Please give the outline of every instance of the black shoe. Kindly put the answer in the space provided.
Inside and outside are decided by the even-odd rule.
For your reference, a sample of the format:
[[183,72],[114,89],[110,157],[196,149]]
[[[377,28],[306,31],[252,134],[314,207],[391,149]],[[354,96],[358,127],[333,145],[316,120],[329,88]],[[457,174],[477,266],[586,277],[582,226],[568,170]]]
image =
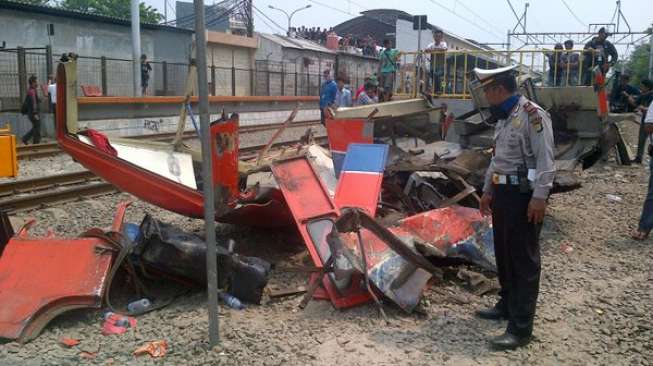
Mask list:
[[510,350],[518,348],[527,345],[531,340],[531,336],[517,336],[513,334],[507,332],[491,339],[490,342],[491,347],[496,350]]
[[480,310],[476,311],[476,316],[482,319],[497,320],[503,320],[507,319],[507,314],[499,309],[496,306],[494,307]]
[[641,164],[642,162],[642,158],[637,157],[637,158],[634,159],[630,162],[637,164]]

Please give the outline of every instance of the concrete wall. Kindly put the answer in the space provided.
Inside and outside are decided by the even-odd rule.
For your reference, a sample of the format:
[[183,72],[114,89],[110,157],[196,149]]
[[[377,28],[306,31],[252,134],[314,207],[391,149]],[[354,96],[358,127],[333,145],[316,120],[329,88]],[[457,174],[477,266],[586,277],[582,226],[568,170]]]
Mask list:
[[255,55],[255,60],[264,60],[278,62],[282,62],[284,55],[282,47],[277,43],[269,40],[263,37],[259,37],[259,43]]
[[340,52],[339,51],[337,58],[337,73],[346,75],[349,79],[349,83],[352,88],[356,88],[363,83],[364,78],[373,74],[378,71],[378,59],[374,58]]
[[251,84],[252,75],[251,71],[254,67],[254,50],[250,49],[218,44],[209,44],[207,51],[207,64],[215,66],[216,82],[216,95],[232,95],[232,65],[236,70],[236,95],[241,96],[252,95]]
[[[2,24],[1,40],[6,41],[6,48],[25,47],[43,47],[51,43],[55,55],[67,52],[74,52],[83,56],[120,58],[131,59],[132,55],[131,42],[131,30],[129,26],[84,20],[80,19],[12,10],[2,9],[0,13],[0,24]],[[177,62],[187,62],[193,34],[174,31],[147,29],[141,27],[141,43],[142,51],[154,60],[163,60]],[[48,37],[46,30],[46,24],[54,24],[55,36]]]
[[[160,118],[146,118],[79,121],[80,128],[92,128],[112,136],[130,136],[177,131],[176,129],[179,117],[164,117]],[[269,112],[258,112],[240,113],[240,126],[281,123],[286,120],[291,111],[271,111]],[[17,136],[17,141],[32,128],[28,118],[17,113],[0,113],[0,127],[4,127],[8,122],[11,127],[11,132]],[[41,114],[42,121],[41,126],[42,137],[52,140],[56,139],[54,120],[52,114]],[[295,122],[310,121],[316,121],[320,119],[319,109],[309,110],[298,110]],[[186,125],[186,130],[193,130],[193,125],[189,116]],[[219,119],[220,115],[211,115],[211,120]]]

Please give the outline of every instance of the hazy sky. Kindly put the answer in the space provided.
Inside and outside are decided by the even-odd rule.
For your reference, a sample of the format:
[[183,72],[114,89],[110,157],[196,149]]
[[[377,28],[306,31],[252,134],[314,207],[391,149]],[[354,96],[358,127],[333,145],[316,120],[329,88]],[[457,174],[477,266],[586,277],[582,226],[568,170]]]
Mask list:
[[[480,42],[505,42],[507,30],[515,26],[516,20],[506,0],[408,0],[402,1],[388,0],[254,0],[254,6],[266,14],[282,27],[287,27],[287,18],[281,12],[268,8],[268,4],[279,7],[289,12],[300,7],[311,4],[311,8],[298,12],[292,19],[293,26],[311,26],[330,27],[357,16],[360,11],[381,8],[395,8],[413,14],[426,14],[430,23],[461,36],[474,39]],[[587,31],[589,23],[610,23],[616,8],[616,0],[530,0],[527,18],[527,30],[531,32],[542,31]],[[622,0],[622,12],[633,30],[642,31],[653,24],[653,11],[652,0]],[[281,31],[255,11],[255,29],[260,32],[277,33]],[[520,16],[523,11],[526,0],[510,0]],[[143,0],[163,12],[164,0]],[[174,18],[174,0],[168,0],[168,19]],[[215,1],[206,0],[205,4],[210,5]],[[622,31],[626,29],[622,20]]]

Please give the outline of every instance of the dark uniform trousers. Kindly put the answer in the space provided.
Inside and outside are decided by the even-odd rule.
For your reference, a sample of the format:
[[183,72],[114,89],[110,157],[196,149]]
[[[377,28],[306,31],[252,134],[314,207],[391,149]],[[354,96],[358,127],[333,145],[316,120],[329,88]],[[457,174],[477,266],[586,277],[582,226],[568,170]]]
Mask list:
[[492,213],[495,253],[501,290],[497,308],[505,313],[509,321],[507,332],[519,336],[531,336],[538,294],[541,268],[540,259],[539,233],[542,225],[530,223],[527,216],[527,211],[532,192],[526,193],[520,193],[518,185],[494,185],[493,190]]

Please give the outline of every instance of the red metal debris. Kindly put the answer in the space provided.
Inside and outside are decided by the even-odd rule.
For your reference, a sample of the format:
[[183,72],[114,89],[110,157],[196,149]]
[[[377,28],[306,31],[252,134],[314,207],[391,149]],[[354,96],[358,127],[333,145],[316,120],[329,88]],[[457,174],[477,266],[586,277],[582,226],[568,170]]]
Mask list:
[[[106,280],[115,252],[112,247],[101,239],[88,237],[71,239],[65,239],[52,237],[42,238],[35,238],[28,235],[28,230],[35,222],[30,220],[8,243],[0,259],[0,327],[0,337],[26,342],[36,337],[51,319],[67,311],[79,308],[99,308],[102,304],[102,297],[105,291]],[[119,204],[112,230],[120,233],[126,208],[129,202]]]
[[[293,215],[301,235],[315,265],[319,268],[323,268],[332,254],[327,238],[334,228],[334,221],[339,216],[339,211],[331,199],[327,189],[307,158],[302,157],[275,162],[272,166],[272,171],[278,184]],[[358,281],[352,280],[349,289],[338,285],[336,276],[332,273],[324,277],[322,284],[334,306],[338,308],[346,308],[370,301],[369,294],[357,285]]]
[[[65,66],[60,63],[57,74],[58,85],[57,90],[58,95],[56,129],[57,140],[62,149],[90,171],[118,188],[154,205],[189,217],[202,218],[204,214],[202,192],[171,180],[111,155],[83,142],[76,136],[68,132],[66,124],[67,114],[66,75]],[[277,227],[291,225],[293,220],[277,189],[271,189],[257,197],[256,203],[232,204],[231,210],[227,213],[217,211],[216,220],[227,223],[266,227]],[[223,156],[213,165],[219,179],[215,182],[222,185],[232,192],[238,179],[237,170],[237,158],[234,172],[234,155],[230,153]],[[238,125],[238,115],[232,115],[230,120],[220,122],[212,127],[212,131],[223,137],[226,146],[237,149],[237,137],[233,137],[233,125]],[[220,172],[229,172],[221,177]]]

